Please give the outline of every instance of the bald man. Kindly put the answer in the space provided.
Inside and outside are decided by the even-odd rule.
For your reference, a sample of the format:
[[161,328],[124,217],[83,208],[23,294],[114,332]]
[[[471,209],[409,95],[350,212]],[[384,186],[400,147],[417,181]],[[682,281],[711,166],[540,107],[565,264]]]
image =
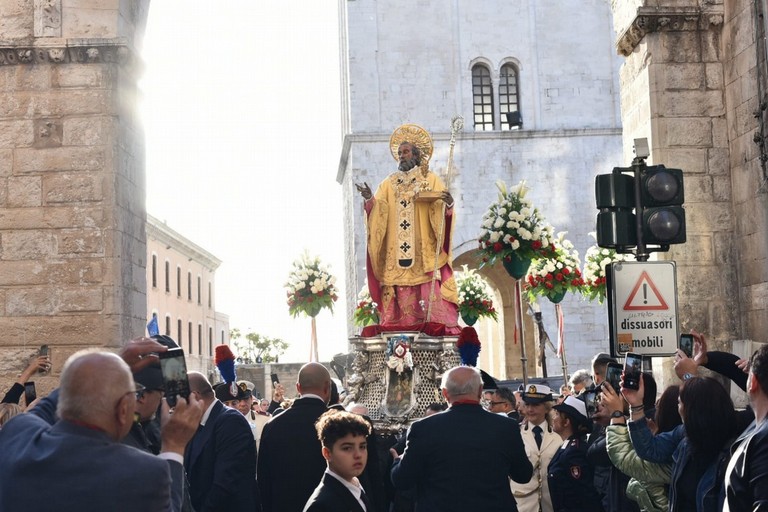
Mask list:
[[216,398],[211,384],[203,374],[196,372],[188,372],[190,392],[201,401],[205,412],[200,421],[202,427],[190,442],[185,455],[185,466],[190,485],[190,496],[193,509],[198,512],[226,511],[231,512],[252,512],[257,509],[258,495],[255,479],[256,475],[256,450],[250,427],[246,419],[238,410],[224,406],[222,402]]
[[314,426],[319,417],[326,411],[331,392],[331,378],[327,369],[319,363],[308,363],[301,368],[298,375],[297,390],[300,396],[294,401],[292,406],[266,424],[262,434],[257,469],[257,478],[261,495],[263,512],[302,512],[304,506],[321,480],[326,468],[326,463],[321,451],[322,448]]
[[[183,488],[183,455],[185,446],[194,433],[202,413],[202,406],[192,397],[189,403],[180,396],[172,417],[164,403],[161,453],[157,456],[120,443],[133,425],[137,390],[129,366],[119,356],[108,352],[89,350],[78,352],[69,358],[62,371],[60,387],[29,413],[17,416],[0,429],[0,510],[13,510],[21,507],[28,512],[55,510],[63,512],[88,510],[155,511],[180,510]],[[150,339],[128,349],[128,360],[141,366],[158,360],[148,353],[166,351],[165,347]],[[55,421],[56,406],[60,419]]]
[[426,417],[412,424],[407,433],[405,450],[400,457],[395,450],[391,452],[395,460],[391,472],[392,482],[397,490],[416,489],[416,511],[462,512],[472,510],[487,512],[517,512],[516,503],[510,488],[509,478],[520,483],[528,482],[532,475],[532,466],[527,457],[517,421],[507,417],[486,411],[480,404],[482,381],[480,373],[475,367],[462,366],[453,368],[444,374],[441,386],[442,394],[450,405],[447,411]]

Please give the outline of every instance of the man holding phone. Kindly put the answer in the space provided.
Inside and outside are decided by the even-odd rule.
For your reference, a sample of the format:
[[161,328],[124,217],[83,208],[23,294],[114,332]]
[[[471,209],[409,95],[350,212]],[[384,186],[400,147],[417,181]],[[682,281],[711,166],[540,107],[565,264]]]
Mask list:
[[[193,434],[203,411],[196,399],[181,400],[171,416],[166,405],[163,409],[162,451],[158,457],[119,443],[133,424],[137,390],[128,363],[138,370],[158,360],[154,354],[166,349],[152,340],[140,339],[127,345],[119,356],[107,351],[83,350],[68,359],[62,371],[60,388],[44,399],[30,413],[17,416],[7,423],[0,433],[0,510],[14,510],[22,503],[25,512],[48,511],[53,507],[60,512],[78,512],[85,509],[112,510],[118,502],[124,511],[180,511],[184,477],[181,462],[185,446]],[[88,489],[87,493],[73,492],[73,489]],[[42,481],[47,492],[39,492]],[[57,406],[60,419],[56,418]]]

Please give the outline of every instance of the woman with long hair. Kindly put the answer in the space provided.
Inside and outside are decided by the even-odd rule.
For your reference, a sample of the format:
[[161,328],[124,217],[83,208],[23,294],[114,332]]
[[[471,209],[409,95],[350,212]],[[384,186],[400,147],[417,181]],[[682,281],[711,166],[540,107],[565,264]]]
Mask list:
[[[611,418],[611,426],[607,427],[606,437],[607,451],[612,464],[621,472],[631,477],[626,489],[626,495],[637,503],[643,512],[665,512],[669,509],[668,490],[672,468],[672,464],[658,464],[641,459],[635,451],[630,439],[625,418]],[[656,403],[652,400],[656,397],[647,394],[644,398],[644,413],[650,428],[656,435],[670,431],[682,423],[678,410],[679,385],[672,385],[667,388]],[[603,401],[611,409],[619,407],[623,399],[615,393],[604,393]],[[649,373],[643,373],[644,387],[648,387],[649,382],[652,378]]]
[[737,432],[736,412],[729,395],[717,380],[707,377],[691,377],[683,382],[680,389],[678,408],[683,424],[670,431],[653,436],[643,412],[643,387],[641,379],[640,390],[633,390],[622,387],[622,392],[631,407],[632,421],[628,424],[632,443],[639,456],[651,462],[673,464],[669,492],[669,512],[713,512],[722,510],[724,495],[722,474],[729,457],[728,449]]

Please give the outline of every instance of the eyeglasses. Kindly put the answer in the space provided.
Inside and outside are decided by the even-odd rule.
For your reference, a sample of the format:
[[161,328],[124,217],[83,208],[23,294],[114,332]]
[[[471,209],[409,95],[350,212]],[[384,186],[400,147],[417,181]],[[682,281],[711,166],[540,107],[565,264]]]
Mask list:
[[135,389],[136,390],[127,392],[124,394],[135,393],[135,394],[138,399],[147,389],[146,387],[139,383],[135,383]]
[[489,400],[488,405],[492,407],[494,406],[509,403],[505,401],[490,401]]

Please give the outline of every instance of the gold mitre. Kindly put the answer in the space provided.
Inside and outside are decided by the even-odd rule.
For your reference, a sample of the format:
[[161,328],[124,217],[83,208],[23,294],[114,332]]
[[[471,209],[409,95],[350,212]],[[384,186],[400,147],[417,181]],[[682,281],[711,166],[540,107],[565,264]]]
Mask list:
[[400,161],[398,153],[399,147],[402,143],[407,142],[412,144],[420,150],[422,157],[421,164],[428,163],[431,158],[433,151],[433,144],[432,139],[428,132],[423,128],[414,124],[403,124],[394,131],[390,139],[390,149],[393,157],[396,161]]

